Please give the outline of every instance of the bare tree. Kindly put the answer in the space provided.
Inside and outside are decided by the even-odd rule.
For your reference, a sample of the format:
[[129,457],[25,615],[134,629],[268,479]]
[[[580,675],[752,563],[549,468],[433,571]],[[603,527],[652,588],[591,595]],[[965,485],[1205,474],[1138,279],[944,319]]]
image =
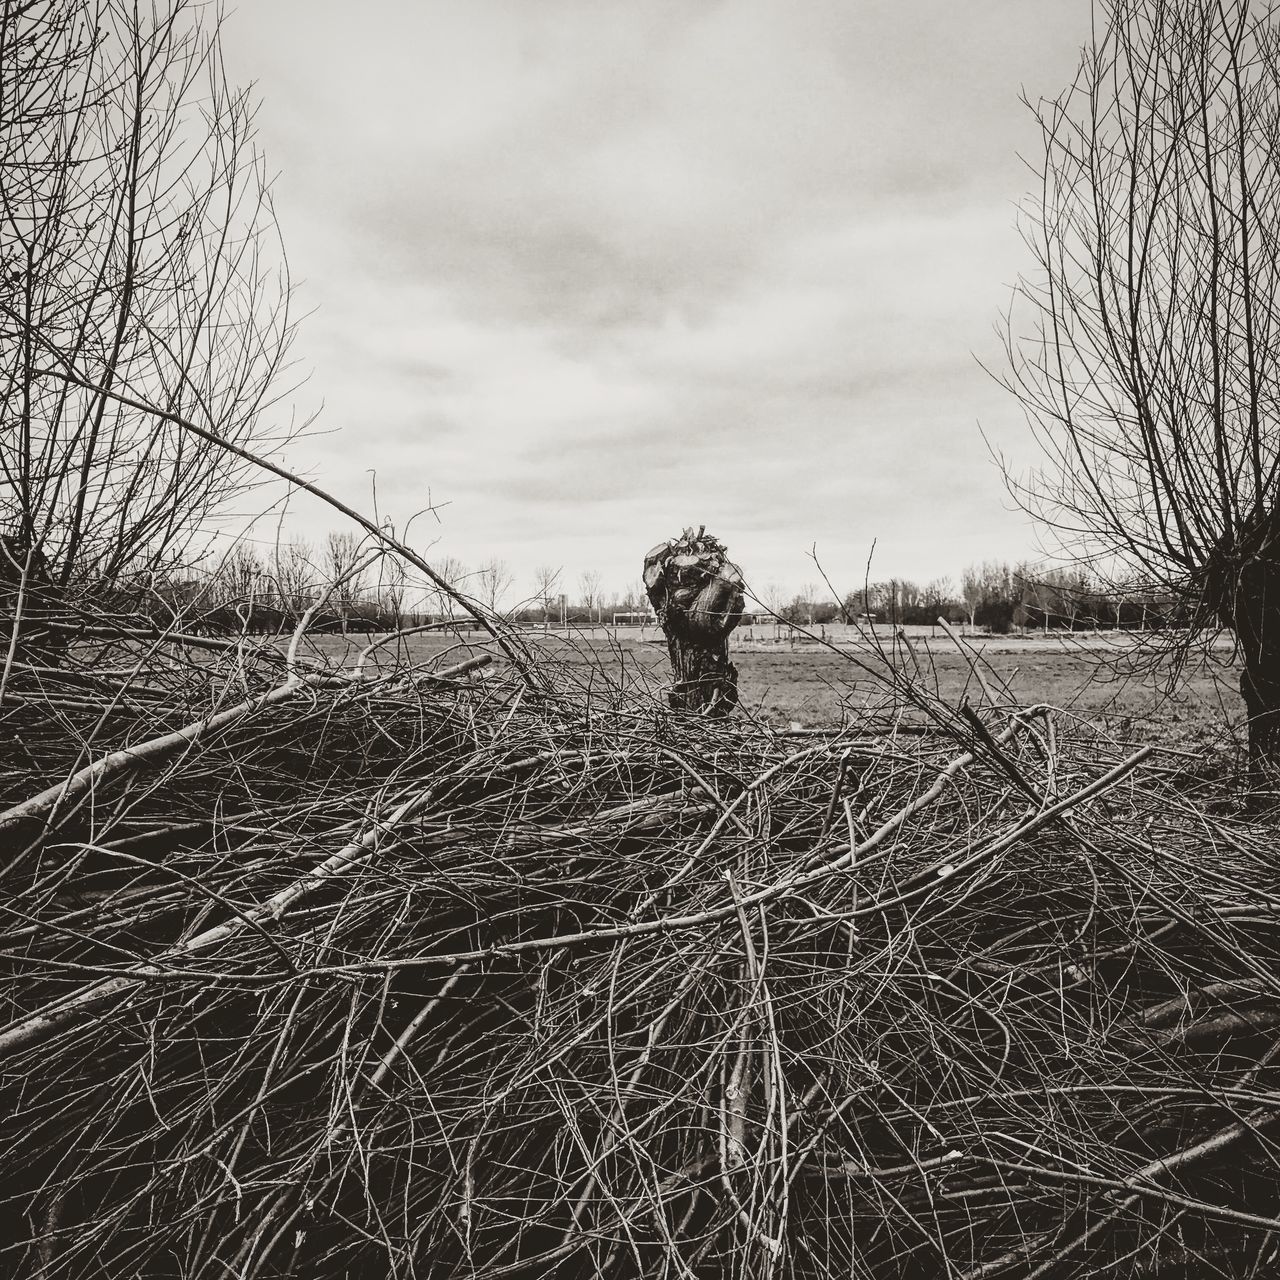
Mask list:
[[353,572],[360,560],[360,543],[354,534],[348,531],[330,531],[326,538],[325,553],[326,569],[330,582],[336,584],[334,592],[337,602],[343,635],[347,633],[348,625],[363,590],[362,573]]
[[591,570],[580,573],[579,580],[580,603],[588,615],[588,619],[599,623],[602,598],[602,575],[597,571]]
[[796,608],[802,615],[807,625],[813,625],[815,608],[822,595],[822,589],[818,584],[810,582],[803,585],[795,602]]
[[980,622],[994,631],[1008,631],[1013,623],[1015,610],[1021,599],[1021,584],[1016,579],[1015,571],[1004,561],[986,561],[980,566],[972,565],[966,568],[962,576],[961,593],[971,629]]
[[[438,576],[445,582],[455,587],[460,587],[463,581],[468,575],[468,571],[463,561],[454,555],[440,557],[436,563]],[[431,610],[444,618],[453,618],[457,602],[448,592],[433,584],[428,593],[428,599]]]
[[931,622],[943,614],[954,601],[956,596],[955,585],[949,577],[943,576],[929,581],[923,589],[921,599],[922,605],[929,612]]
[[1180,598],[1194,625],[1226,625],[1239,641],[1253,765],[1280,758],[1280,211],[1280,49],[1271,4],[1261,0],[1106,0],[1073,84],[1060,98],[1035,107],[1044,139],[1039,191],[1027,210],[1025,234],[1037,267],[1018,287],[1007,335],[1010,369],[1005,380],[1021,399],[1046,454],[1048,480],[1016,490],[1088,556],[1109,557],[1116,571]]
[[1093,588],[1088,573],[1080,567],[1061,566],[1051,569],[1044,577],[1055,598],[1059,613],[1065,619],[1067,630],[1074,630],[1080,613]]
[[507,561],[496,558],[492,558],[479,567],[475,575],[478,596],[491,612],[498,613],[501,604],[514,582],[514,576]]
[[37,553],[58,585],[112,583],[174,561],[204,528],[209,512],[252,478],[243,460],[180,429],[171,415],[201,423],[232,445],[250,440],[272,398],[292,332],[287,278],[269,198],[265,163],[254,141],[252,101],[225,84],[219,47],[220,8],[177,0],[139,7],[122,0],[0,0],[0,245],[0,526],[22,555]]
[[379,606],[385,622],[390,630],[397,631],[404,626],[404,602],[407,590],[407,569],[402,559],[395,555],[384,557],[380,562]]
[[913,581],[895,578],[865,585],[863,596],[867,610],[883,614],[887,622],[895,626],[900,625],[905,619],[908,611],[919,607],[921,598],[920,587]]
[[963,572],[961,582],[961,597],[968,616],[968,624],[971,631],[975,628],[977,612],[983,601],[984,588],[982,571],[977,565],[970,565]]
[[1022,563],[1015,567],[1013,578],[1018,599],[1018,622],[1024,626],[1040,626],[1044,632],[1048,633],[1051,620],[1058,611],[1059,602],[1057,589],[1049,574],[1039,572],[1030,564]]
[[300,616],[312,602],[315,590],[315,574],[311,561],[311,548],[305,541],[292,541],[276,547],[274,557],[274,569],[277,593],[282,610],[287,614],[296,617]]
[[895,621],[895,583],[890,581],[865,582],[862,593],[863,609],[871,616],[883,615],[885,621],[891,624]]
[[760,588],[758,598],[768,611],[777,617],[781,616],[787,604],[785,589],[782,585],[776,582],[769,582]]
[[218,575],[221,601],[234,607],[249,606],[261,594],[265,572],[261,556],[250,544],[240,541],[231,547],[221,564]]
[[543,612],[544,625],[551,621],[554,609],[554,603],[558,598],[558,589],[561,570],[550,566],[540,566],[535,571],[535,596]]

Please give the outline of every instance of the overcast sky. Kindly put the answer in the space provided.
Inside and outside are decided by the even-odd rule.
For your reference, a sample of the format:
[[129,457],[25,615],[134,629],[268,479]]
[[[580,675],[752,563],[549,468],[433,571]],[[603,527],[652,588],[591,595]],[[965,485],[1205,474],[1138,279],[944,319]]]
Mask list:
[[[1036,549],[1034,530],[1011,506],[978,429],[1019,462],[1031,459],[1018,407],[975,363],[1000,357],[993,326],[1027,257],[1014,225],[1038,134],[1019,94],[1054,96],[1067,84],[1089,27],[1088,0],[578,0],[243,0],[224,29],[229,77],[258,86],[260,135],[276,179],[276,206],[306,319],[296,351],[311,380],[295,399],[303,413],[323,402],[317,437],[294,448],[291,460],[341,496],[372,509],[370,469],[376,469],[379,510],[400,522],[433,501],[440,518],[414,524],[414,544],[473,564],[496,555],[510,562],[527,594],[538,565],[562,566],[570,593],[588,568],[619,589],[637,580],[644,551],[689,523],[706,523],[756,585],[813,581],[812,544],[840,588],[859,585],[874,538],[873,577],[956,575],[970,560],[1023,557]],[[314,535],[331,521],[299,506],[301,531]]]

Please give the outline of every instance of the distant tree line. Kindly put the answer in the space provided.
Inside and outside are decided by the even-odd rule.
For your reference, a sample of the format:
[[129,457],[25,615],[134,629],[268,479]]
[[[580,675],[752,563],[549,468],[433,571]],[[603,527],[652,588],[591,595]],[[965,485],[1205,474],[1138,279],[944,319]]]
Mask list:
[[[220,558],[164,577],[153,576],[135,595],[137,608],[155,622],[224,634],[271,634],[291,630],[310,609],[312,630],[347,632],[384,632],[460,618],[455,601],[437,588],[423,589],[408,581],[403,564],[345,532],[329,534],[318,546],[299,540],[264,549],[241,541]],[[1080,566],[1046,568],[991,560],[965,568],[958,585],[947,576],[922,584],[904,577],[873,581],[837,600],[832,590],[811,583],[788,595],[772,584],[761,591],[756,615],[806,627],[845,623],[876,626],[931,625],[941,618],[957,626],[998,633],[1026,630],[1154,629],[1186,623],[1176,598],[1136,585],[1103,584]],[[558,568],[537,568],[531,590],[519,593],[515,574],[504,560],[491,559],[472,568],[447,555],[437,560],[440,573],[469,596],[516,623],[533,627],[610,625],[616,618],[637,621],[652,617],[648,600],[639,581],[622,591],[606,589],[598,571],[583,571],[569,587]]]
[[156,622],[186,630],[219,634],[274,634],[292,629],[311,610],[311,629],[366,632],[399,629],[418,620],[408,605],[405,571],[400,561],[376,555],[352,533],[333,533],[318,548],[305,541],[286,542],[265,550],[245,541],[237,542],[225,554],[136,586],[137,608]]
[[856,624],[933,625],[937,620],[999,634],[1025,630],[1153,629],[1186,624],[1182,608],[1174,596],[1136,584],[1103,583],[1080,566],[1042,568],[1023,562],[1015,564],[991,560],[965,568],[958,586],[948,577],[935,578],[923,585],[904,577],[871,582],[835,601],[831,592],[810,584],[785,600],[775,586],[762,593],[768,610],[786,622],[801,625]]
[[966,567],[957,589],[949,578],[935,579],[923,588],[906,579],[871,584],[865,591],[845,599],[846,611],[860,605],[865,617],[896,625],[929,624],[939,619],[998,634],[1027,630],[1155,629],[1185,622],[1175,598],[1138,584],[1103,583],[1080,566],[1046,567],[992,560]]
[[[222,555],[176,571],[149,575],[128,586],[129,609],[142,621],[213,634],[276,634],[292,630],[310,610],[309,630],[348,633],[384,632],[454,620],[469,625],[448,593],[411,583],[401,560],[382,554],[349,532],[333,532],[318,545],[295,540],[264,548],[245,541],[235,543]],[[455,557],[443,556],[434,563],[441,576],[489,609],[525,626],[610,624],[617,615],[643,616],[651,612],[638,581],[623,593],[605,590],[599,572],[582,572],[573,593],[561,589],[559,569],[538,569],[533,592],[522,599],[513,598],[517,580],[508,563],[495,557],[471,568]]]

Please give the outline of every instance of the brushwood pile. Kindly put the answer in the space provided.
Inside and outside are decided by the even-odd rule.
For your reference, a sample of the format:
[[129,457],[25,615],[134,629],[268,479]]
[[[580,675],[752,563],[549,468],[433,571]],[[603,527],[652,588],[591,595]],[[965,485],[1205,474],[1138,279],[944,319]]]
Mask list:
[[4,910],[0,1074],[0,1273],[57,1278],[619,1277],[1258,1276],[1280,1263],[1280,891],[1274,823],[1187,781],[1186,762],[1139,743],[1117,743],[1059,710],[986,701],[964,715],[900,672],[886,677],[884,709],[854,713],[832,732],[788,737],[742,714],[716,721],[669,709],[661,690],[608,662],[568,664],[516,637],[492,663],[472,648],[416,663],[396,640],[335,656],[285,641],[213,641],[104,624],[79,631],[45,664],[35,652],[11,660],[0,700],[0,900]]

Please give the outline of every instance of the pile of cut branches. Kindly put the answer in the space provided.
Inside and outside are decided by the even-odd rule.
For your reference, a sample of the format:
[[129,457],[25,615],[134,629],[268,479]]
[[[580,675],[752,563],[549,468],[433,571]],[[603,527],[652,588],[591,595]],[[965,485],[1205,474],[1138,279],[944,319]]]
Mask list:
[[12,661],[1,707],[4,963],[0,1123],[6,1273],[48,1277],[729,1276],[1247,1275],[1273,1266],[1280,1221],[1280,887],[1270,826],[1206,810],[1160,753],[1113,744],[1044,707],[989,706],[962,714],[910,685],[916,733],[868,719],[797,742],[743,718],[713,721],[669,710],[658,692],[521,651],[521,662],[489,664],[470,651],[414,665],[391,644],[337,663],[278,646],[107,627],[76,637],[56,665]]

